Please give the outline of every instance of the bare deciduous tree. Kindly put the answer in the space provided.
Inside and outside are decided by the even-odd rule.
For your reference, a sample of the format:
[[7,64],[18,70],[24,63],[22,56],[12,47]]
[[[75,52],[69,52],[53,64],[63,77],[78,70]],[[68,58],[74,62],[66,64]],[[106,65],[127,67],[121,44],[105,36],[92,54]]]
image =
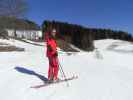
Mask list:
[[28,7],[27,2],[24,0],[0,0],[0,16],[4,16],[19,17],[25,17],[23,16],[27,13]]

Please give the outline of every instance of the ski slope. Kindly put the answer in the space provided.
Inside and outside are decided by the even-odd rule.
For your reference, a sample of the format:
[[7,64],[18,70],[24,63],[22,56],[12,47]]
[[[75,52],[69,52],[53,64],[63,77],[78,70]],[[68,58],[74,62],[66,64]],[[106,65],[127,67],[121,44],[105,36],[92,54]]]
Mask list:
[[[15,40],[4,40],[0,39],[0,42],[6,43],[20,47],[25,48],[25,52],[0,52],[0,80],[1,78],[0,85],[0,99],[3,100],[133,100],[133,48],[133,44],[125,41],[106,39],[108,40],[99,40],[95,41],[95,46],[97,49],[92,52],[86,52],[82,51],[68,56],[65,52],[59,52],[59,59],[65,73],[67,77],[74,75],[78,75],[78,79],[70,81],[68,81],[69,85],[68,88],[66,82],[62,83],[51,85],[50,86],[37,89],[29,88],[32,86],[40,84],[43,84],[43,80],[47,79],[48,61],[45,55],[46,48],[42,46],[37,46]],[[59,71],[59,78],[62,78],[62,76]],[[44,43],[39,43],[42,44]]]

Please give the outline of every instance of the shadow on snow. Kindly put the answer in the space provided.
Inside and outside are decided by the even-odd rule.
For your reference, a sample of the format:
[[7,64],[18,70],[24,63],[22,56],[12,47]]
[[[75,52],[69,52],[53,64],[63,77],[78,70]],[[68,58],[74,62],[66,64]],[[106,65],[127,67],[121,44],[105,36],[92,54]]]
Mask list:
[[47,82],[49,80],[44,76],[39,74],[34,71],[32,71],[32,70],[21,67],[18,67],[18,66],[14,68],[16,71],[26,74],[35,76],[42,80],[43,82]]

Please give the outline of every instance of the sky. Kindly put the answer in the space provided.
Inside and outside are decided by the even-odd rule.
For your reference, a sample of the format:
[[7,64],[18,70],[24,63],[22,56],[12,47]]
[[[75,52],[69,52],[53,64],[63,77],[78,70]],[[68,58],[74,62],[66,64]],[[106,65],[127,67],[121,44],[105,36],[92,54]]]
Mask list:
[[133,0],[27,0],[29,5],[29,11],[27,15],[27,18],[35,22],[40,25],[42,24],[44,20],[53,20],[66,22],[74,24],[78,24],[86,27],[95,28],[103,28],[116,30],[120,30],[125,31],[132,34],[133,36]]

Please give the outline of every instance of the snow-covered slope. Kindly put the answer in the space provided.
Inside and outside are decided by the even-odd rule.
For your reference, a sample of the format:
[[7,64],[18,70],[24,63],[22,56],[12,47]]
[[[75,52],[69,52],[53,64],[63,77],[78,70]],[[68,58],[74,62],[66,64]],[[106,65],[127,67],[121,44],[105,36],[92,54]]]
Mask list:
[[[42,78],[43,79],[47,78],[48,61],[45,55],[46,48],[41,46],[37,46],[15,40],[0,40],[2,42],[25,48],[26,52],[1,52],[0,55],[0,96],[1,100],[133,100],[133,61],[132,63],[133,55],[133,44],[128,42],[116,40],[101,40],[95,41],[96,50],[92,52],[84,52],[82,51],[78,53],[69,56],[64,53],[59,52],[59,59],[62,66],[67,77],[74,75],[78,75],[78,79],[69,82],[69,87],[67,87],[66,82],[62,83],[48,86],[49,87],[45,87],[35,90],[37,89],[30,88],[30,86],[38,85],[39,84],[43,84]],[[62,77],[59,71],[59,78],[63,78]],[[119,52],[121,51],[129,51],[127,52]]]

